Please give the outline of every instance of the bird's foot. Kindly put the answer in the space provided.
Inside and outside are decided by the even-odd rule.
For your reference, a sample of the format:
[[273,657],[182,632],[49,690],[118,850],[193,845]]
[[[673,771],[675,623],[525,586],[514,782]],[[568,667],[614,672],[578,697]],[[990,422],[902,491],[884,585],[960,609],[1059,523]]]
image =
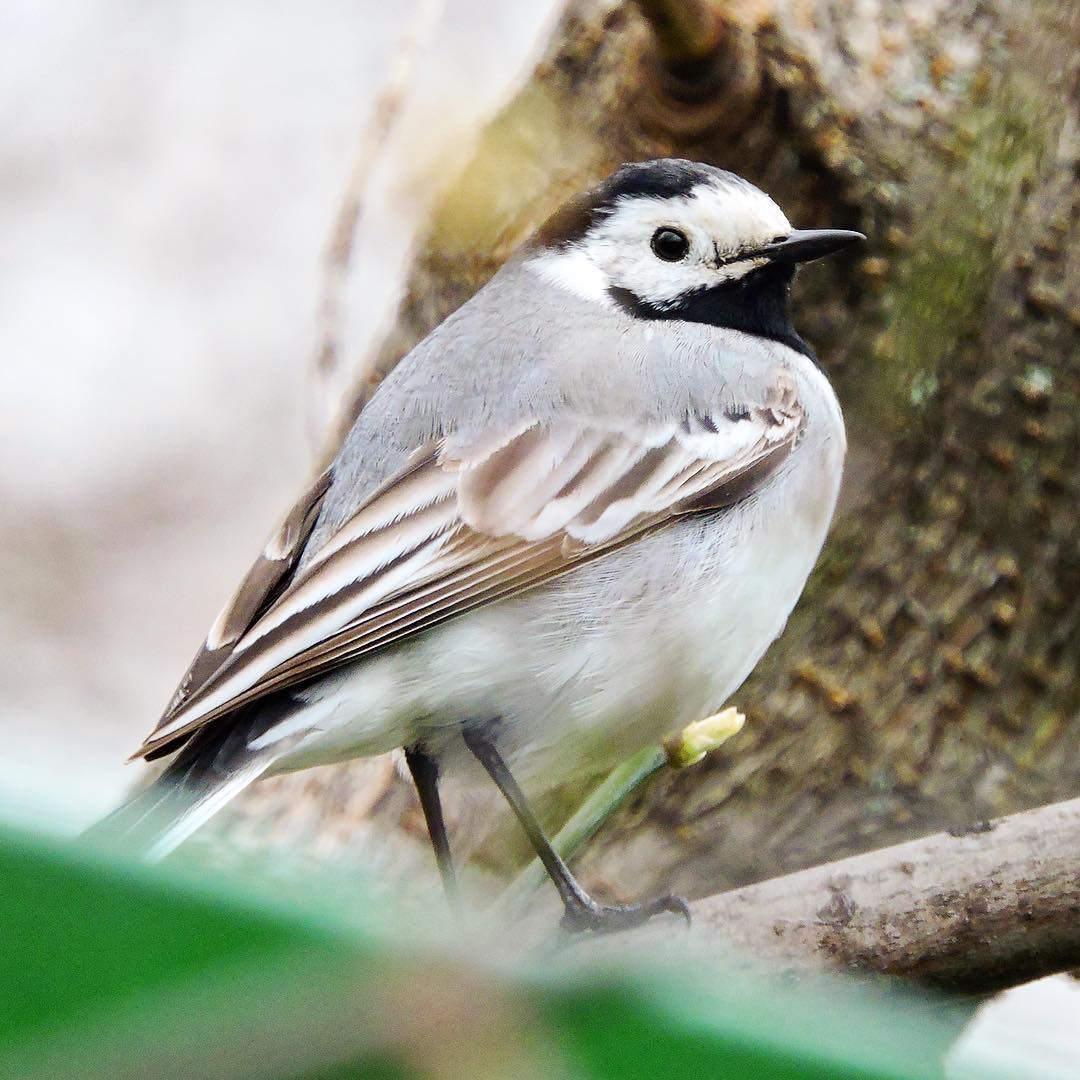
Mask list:
[[563,928],[572,932],[584,932],[607,933],[634,928],[642,925],[655,916],[666,912],[681,915],[689,926],[691,922],[691,915],[688,903],[684,898],[674,895],[666,895],[650,901],[627,905],[604,905],[587,898],[567,904],[561,922]]

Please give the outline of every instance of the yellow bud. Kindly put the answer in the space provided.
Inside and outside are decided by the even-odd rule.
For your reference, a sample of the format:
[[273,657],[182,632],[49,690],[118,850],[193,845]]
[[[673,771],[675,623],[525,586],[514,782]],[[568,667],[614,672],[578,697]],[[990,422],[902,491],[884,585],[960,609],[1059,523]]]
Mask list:
[[706,755],[741,730],[745,722],[745,716],[734,707],[729,707],[717,713],[688,725],[679,733],[665,741],[664,747],[668,762],[673,768],[683,768],[700,762]]

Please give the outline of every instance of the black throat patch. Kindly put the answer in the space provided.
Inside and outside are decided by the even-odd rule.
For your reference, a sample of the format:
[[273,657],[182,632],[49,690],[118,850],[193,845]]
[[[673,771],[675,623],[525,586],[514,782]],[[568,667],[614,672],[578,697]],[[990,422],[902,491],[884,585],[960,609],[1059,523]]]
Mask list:
[[625,311],[637,318],[677,320],[701,323],[745,332],[780,342],[815,360],[813,351],[794,329],[789,314],[789,290],[796,268],[789,264],[776,264],[757,268],[739,279],[683,294],[674,305],[661,308],[644,301],[629,290],[621,287],[610,287],[609,294]]

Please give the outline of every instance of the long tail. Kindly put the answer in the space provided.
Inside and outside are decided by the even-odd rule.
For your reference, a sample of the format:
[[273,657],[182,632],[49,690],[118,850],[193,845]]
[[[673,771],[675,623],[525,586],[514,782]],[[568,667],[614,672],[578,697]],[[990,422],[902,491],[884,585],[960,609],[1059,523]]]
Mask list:
[[271,725],[282,719],[282,709],[265,707],[209,725],[187,743],[159,777],[84,832],[83,837],[130,850],[152,862],[164,858],[272,766],[283,750],[279,743],[262,749],[252,749],[250,744]]

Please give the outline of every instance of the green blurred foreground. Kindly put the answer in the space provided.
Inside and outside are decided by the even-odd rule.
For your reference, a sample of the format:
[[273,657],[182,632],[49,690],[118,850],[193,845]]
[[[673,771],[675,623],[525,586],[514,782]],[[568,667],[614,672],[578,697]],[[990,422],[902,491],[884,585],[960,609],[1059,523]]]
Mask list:
[[508,956],[505,929],[496,940],[446,941],[467,932],[406,924],[405,917],[379,916],[390,905],[374,900],[361,912],[337,913],[320,881],[260,891],[187,862],[149,868],[109,853],[8,831],[0,833],[0,899],[4,927],[0,955],[0,1077],[486,1077],[735,1078],[917,1078],[942,1076],[941,1060],[968,1013],[938,1001],[901,1001],[874,988],[812,983],[772,984],[704,962],[692,932],[662,963],[621,967],[598,961],[596,951],[563,949]]

